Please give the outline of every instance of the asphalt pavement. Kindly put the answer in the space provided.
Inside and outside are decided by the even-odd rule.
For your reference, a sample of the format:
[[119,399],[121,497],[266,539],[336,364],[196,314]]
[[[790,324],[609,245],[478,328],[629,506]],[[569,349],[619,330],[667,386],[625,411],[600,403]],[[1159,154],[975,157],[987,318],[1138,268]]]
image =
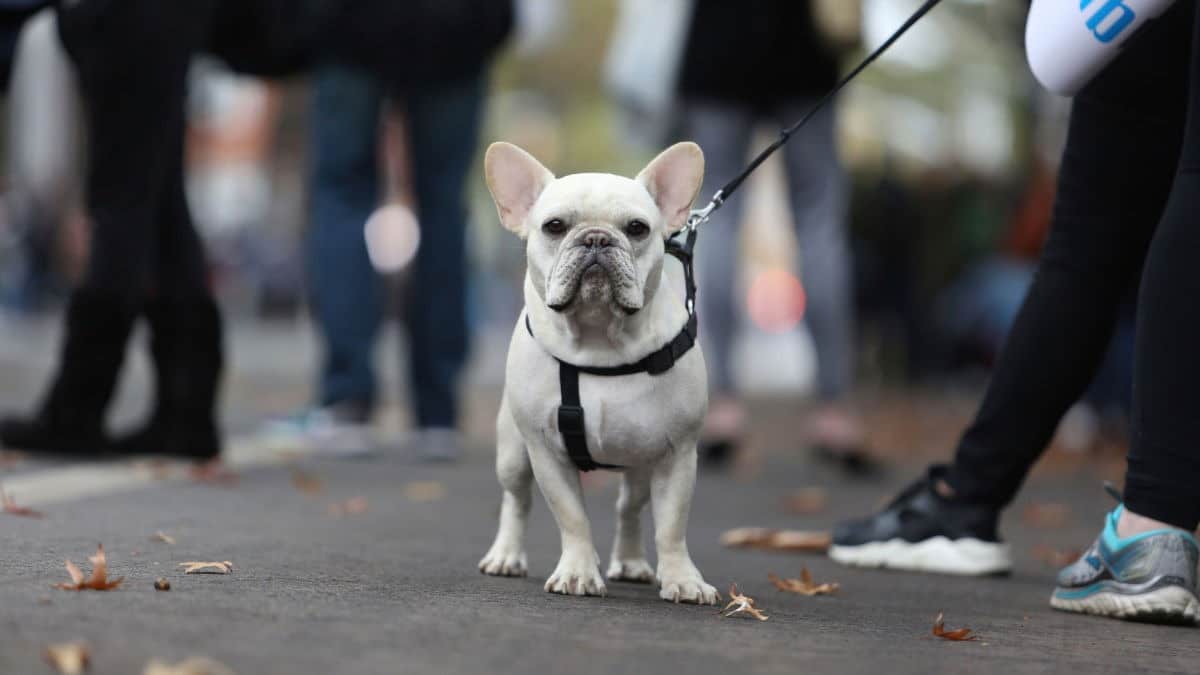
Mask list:
[[[75,467],[30,461],[0,467],[0,485],[46,514],[40,520],[0,514],[0,674],[52,673],[41,658],[45,645],[82,638],[91,646],[92,674],[138,674],[150,659],[175,660],[206,655],[242,674],[472,673],[1129,672],[1200,672],[1200,633],[1193,629],[1131,624],[1054,612],[1047,604],[1055,569],[1042,559],[1047,551],[1086,547],[1111,503],[1098,485],[1111,468],[1080,461],[1050,468],[1035,475],[1001,527],[1014,546],[1017,570],[1006,578],[970,579],[846,569],[820,556],[722,548],[717,538],[728,528],[750,525],[813,529],[871,510],[921,469],[916,458],[892,460],[885,474],[852,481],[794,449],[786,424],[775,424],[760,442],[760,458],[737,471],[702,473],[692,511],[688,542],[698,567],[723,592],[735,581],[770,617],[768,621],[720,617],[716,608],[669,604],[649,586],[610,583],[606,598],[550,596],[541,589],[559,554],[557,531],[541,497],[535,497],[528,548],[531,576],[519,580],[479,575],[475,565],[492,540],[500,495],[485,434],[472,435],[466,458],[456,465],[420,465],[413,449],[398,443],[367,459],[337,460],[260,448],[244,434],[234,441],[236,481],[198,483],[179,467],[138,464]],[[56,590],[51,585],[67,580],[63,559],[84,563],[100,542],[108,553],[111,575],[126,577],[121,588],[106,592]],[[304,375],[273,378],[247,372],[231,396],[236,405],[291,400]],[[602,477],[588,482],[588,506],[601,556],[608,556],[616,482]],[[795,577],[804,566],[818,582],[839,582],[840,590],[832,596],[808,597],[776,591],[766,574]],[[0,373],[11,376],[0,394],[2,403],[28,402],[36,364],[6,362],[0,346]],[[798,487],[823,487],[828,503],[809,515],[789,514],[783,502]],[[970,627],[981,639],[951,643],[930,635],[939,611],[950,628]],[[185,575],[179,562],[232,561],[230,575]],[[358,498],[358,513],[332,514],[331,505]],[[171,581],[170,592],[152,588],[159,576]],[[475,395],[486,401],[496,392],[481,386]],[[175,543],[152,538],[161,531]]]

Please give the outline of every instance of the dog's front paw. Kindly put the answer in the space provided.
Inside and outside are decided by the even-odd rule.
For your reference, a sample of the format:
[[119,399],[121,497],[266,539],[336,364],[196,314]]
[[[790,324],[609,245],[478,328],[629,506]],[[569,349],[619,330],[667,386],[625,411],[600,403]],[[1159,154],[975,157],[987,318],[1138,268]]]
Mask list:
[[655,579],[655,573],[648,561],[643,558],[621,560],[613,559],[607,571],[606,576],[611,581],[623,581],[637,583],[652,583]]
[[495,576],[522,577],[527,576],[527,561],[524,551],[493,546],[479,563],[478,568],[482,573]]
[[665,600],[677,603],[681,602],[698,604],[715,605],[720,601],[721,597],[718,591],[712,586],[705,582],[701,574],[689,560],[674,562],[660,562],[659,575],[661,582],[660,597]]
[[579,556],[569,556],[565,553],[560,560],[554,572],[546,582],[544,587],[547,592],[569,595],[594,596],[606,596],[606,586],[600,574],[593,555]]

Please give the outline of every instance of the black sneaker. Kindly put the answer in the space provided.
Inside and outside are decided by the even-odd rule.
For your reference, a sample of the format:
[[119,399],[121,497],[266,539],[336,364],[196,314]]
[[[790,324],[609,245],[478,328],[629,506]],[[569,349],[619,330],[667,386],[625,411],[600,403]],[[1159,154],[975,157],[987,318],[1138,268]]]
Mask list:
[[990,575],[1008,573],[1012,566],[1011,553],[1008,545],[999,541],[997,534],[999,510],[988,506],[967,504],[940,496],[933,486],[945,473],[946,467],[938,465],[931,468],[928,474],[905,490],[884,510],[869,518],[842,523],[835,528],[829,555],[836,562],[852,566],[963,575]]

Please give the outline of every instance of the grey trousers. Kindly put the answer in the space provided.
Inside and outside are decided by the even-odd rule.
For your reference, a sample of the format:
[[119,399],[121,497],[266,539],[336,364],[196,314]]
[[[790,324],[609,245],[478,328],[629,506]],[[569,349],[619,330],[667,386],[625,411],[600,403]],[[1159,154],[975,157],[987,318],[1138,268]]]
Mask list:
[[[807,295],[806,324],[813,337],[818,364],[818,396],[825,401],[846,397],[852,387],[854,356],[851,259],[846,229],[848,179],[838,156],[833,108],[823,110],[782,149],[799,248],[800,277]],[[734,386],[731,363],[732,343],[739,325],[737,275],[739,243],[738,229],[745,192],[737,192],[701,228],[697,246],[697,268],[700,333],[710,371],[709,380],[714,394],[732,394]],[[760,118],[749,108],[708,101],[688,101],[684,107],[684,133],[702,147],[707,163],[701,197],[705,200],[746,165],[751,136]],[[802,116],[813,102],[800,100],[774,110],[768,119],[781,128]]]

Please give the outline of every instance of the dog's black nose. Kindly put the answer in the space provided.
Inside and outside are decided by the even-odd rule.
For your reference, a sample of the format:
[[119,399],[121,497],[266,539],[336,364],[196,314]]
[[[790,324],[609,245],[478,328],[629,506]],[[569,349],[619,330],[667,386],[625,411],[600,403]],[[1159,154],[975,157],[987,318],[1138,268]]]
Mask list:
[[590,248],[604,248],[612,245],[612,239],[608,234],[602,231],[593,231],[585,234],[583,238],[584,244]]

